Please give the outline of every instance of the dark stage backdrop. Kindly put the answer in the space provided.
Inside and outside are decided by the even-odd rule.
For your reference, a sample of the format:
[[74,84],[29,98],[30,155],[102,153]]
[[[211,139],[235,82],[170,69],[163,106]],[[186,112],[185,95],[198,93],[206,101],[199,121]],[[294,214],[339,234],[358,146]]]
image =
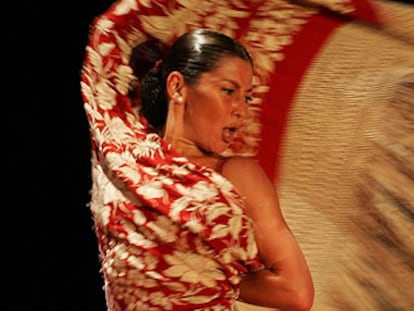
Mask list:
[[98,250],[88,205],[90,182],[90,159],[88,129],[80,92],[80,71],[87,41],[89,25],[95,17],[106,9],[113,2],[109,0],[76,0],[64,2],[23,0],[6,5],[3,13],[10,16],[10,22],[4,30],[2,49],[4,53],[3,70],[3,106],[6,112],[3,116],[3,124],[7,125],[3,135],[5,143],[2,148],[6,153],[6,159],[3,163],[3,174],[6,187],[3,191],[5,198],[2,205],[2,248],[3,286],[6,290],[0,309],[6,311],[106,311],[99,266]]

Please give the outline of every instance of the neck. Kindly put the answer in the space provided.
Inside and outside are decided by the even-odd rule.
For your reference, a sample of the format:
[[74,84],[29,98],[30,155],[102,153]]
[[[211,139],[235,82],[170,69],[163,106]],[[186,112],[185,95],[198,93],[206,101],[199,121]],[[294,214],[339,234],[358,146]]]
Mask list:
[[195,162],[201,165],[209,167],[213,169],[216,169],[218,162],[222,160],[222,156],[204,150],[195,145],[194,142],[182,137],[181,137],[175,141],[175,146],[173,146],[177,151],[190,160]]

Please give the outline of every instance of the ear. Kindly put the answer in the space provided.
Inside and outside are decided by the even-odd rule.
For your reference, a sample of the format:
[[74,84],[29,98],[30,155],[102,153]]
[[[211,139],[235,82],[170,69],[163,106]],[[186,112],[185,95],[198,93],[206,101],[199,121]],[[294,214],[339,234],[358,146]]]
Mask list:
[[181,73],[177,71],[172,71],[168,76],[166,82],[166,89],[169,100],[173,100],[177,103],[185,103],[186,101],[187,90],[187,86],[185,82],[184,77]]
[[169,143],[175,148],[177,147],[177,142],[183,134],[183,129],[184,115],[186,95],[187,90],[183,75],[177,71],[173,71],[167,78],[166,84],[168,97],[169,98],[167,118],[165,126],[164,135],[164,139]]

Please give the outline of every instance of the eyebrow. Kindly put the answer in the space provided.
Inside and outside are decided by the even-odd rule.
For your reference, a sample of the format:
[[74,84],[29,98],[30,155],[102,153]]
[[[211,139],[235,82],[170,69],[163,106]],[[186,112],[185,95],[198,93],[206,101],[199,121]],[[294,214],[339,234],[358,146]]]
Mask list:
[[[224,81],[226,81],[234,85],[235,88],[240,89],[240,85],[235,81],[230,79],[224,79]],[[247,92],[251,92],[253,91],[253,87],[250,87],[250,88],[245,91]]]

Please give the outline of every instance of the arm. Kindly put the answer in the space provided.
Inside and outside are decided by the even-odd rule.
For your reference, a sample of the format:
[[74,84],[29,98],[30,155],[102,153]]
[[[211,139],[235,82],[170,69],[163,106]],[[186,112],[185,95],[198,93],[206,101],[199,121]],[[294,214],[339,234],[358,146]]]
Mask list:
[[[173,14],[185,14],[174,7],[175,1],[169,0],[162,1],[150,0],[114,0],[113,4],[104,12],[93,20],[90,26],[88,41],[85,51],[85,55],[81,73],[81,89],[84,105],[95,143],[99,146],[105,144],[107,149],[114,149],[116,154],[120,149],[120,137],[115,138],[105,128],[111,126],[112,120],[122,120],[128,128],[135,132],[140,132],[142,128],[141,120],[136,116],[134,107],[131,103],[128,94],[130,84],[134,77],[133,71],[129,63],[133,48],[150,39],[155,39],[169,45],[184,27],[185,23]],[[99,135],[93,134],[100,131]]]
[[284,219],[279,206],[278,199],[274,186],[257,163],[251,159],[236,157],[226,162],[223,168],[223,175],[232,182],[239,192],[246,199],[246,213],[253,219],[255,231],[255,237],[259,251],[259,256],[267,269],[249,273],[242,279],[240,290],[240,297],[243,302],[284,310],[308,310],[312,307],[314,292],[312,278],[303,254],[295,238]]
[[[113,176],[117,176],[126,183],[132,193],[137,193],[138,185],[136,176],[145,174],[136,164],[135,160],[137,156],[135,152],[142,143],[145,147],[146,133],[140,119],[130,101],[128,94],[129,85],[134,75],[129,63],[131,53],[135,46],[158,34],[160,27],[173,29],[176,21],[167,16],[166,5],[165,1],[164,5],[158,1],[126,0],[116,0],[104,13],[96,17],[90,27],[89,38],[81,73],[81,89],[86,114],[89,124],[93,151],[98,154],[99,163]],[[160,40],[167,42],[176,34],[171,31],[161,31]],[[157,19],[158,23],[151,23],[152,19]]]

